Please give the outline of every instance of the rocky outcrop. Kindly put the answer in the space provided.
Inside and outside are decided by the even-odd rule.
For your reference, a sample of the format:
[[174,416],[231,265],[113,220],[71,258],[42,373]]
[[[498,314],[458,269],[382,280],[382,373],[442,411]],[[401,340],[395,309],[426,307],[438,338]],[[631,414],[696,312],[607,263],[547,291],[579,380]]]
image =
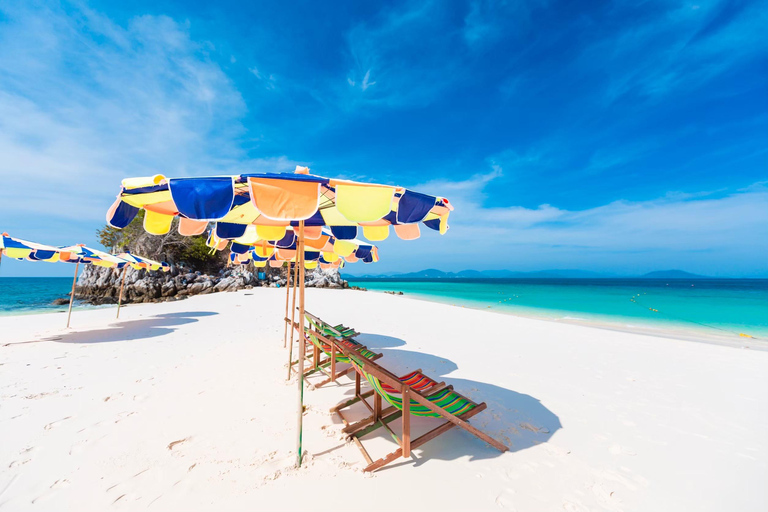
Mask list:
[[[281,287],[286,285],[286,274],[284,269],[256,269],[261,271],[261,279],[259,272],[247,266],[241,266],[226,268],[214,275],[193,272],[181,266],[172,266],[169,272],[138,270],[131,268],[126,269],[123,297],[123,303],[154,302],[179,299],[194,295],[230,291],[260,286]],[[92,304],[104,304],[117,303],[121,284],[122,270],[112,269],[88,265],[78,278],[75,294],[76,298]],[[348,288],[347,282],[343,280],[336,269],[324,270],[318,268],[306,272],[305,279],[306,286],[328,288]]]
[[306,286],[321,288],[347,288],[348,286],[347,282],[342,279],[338,270],[339,269],[328,269],[326,270],[318,268],[307,272],[305,282]]

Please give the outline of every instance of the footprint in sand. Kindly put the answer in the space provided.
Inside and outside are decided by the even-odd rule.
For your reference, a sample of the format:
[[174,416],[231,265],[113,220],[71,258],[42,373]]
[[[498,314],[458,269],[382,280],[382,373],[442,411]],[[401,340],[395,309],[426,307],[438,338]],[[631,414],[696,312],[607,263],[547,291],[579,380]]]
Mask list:
[[115,420],[114,423],[118,423],[124,419],[137,414],[139,413],[135,411],[126,411],[118,414],[118,419]]
[[61,480],[56,480],[50,487],[50,489],[56,489],[68,487],[71,483],[66,479],[59,479]]
[[616,496],[613,491],[608,491],[599,484],[596,484],[592,486],[591,490],[597,501],[607,508],[615,510],[620,510],[616,507],[618,507],[620,502]]
[[50,485],[49,489],[50,490],[35,498],[31,502],[32,504],[36,504],[41,501],[47,500],[53,495],[54,495],[56,490],[68,487],[71,483],[66,479],[59,479]]
[[635,451],[627,447],[622,446],[617,444],[615,444],[610,447],[610,453],[617,455],[625,455],[632,456],[637,455]]
[[572,501],[564,500],[563,503],[563,509],[569,512],[589,512],[589,509],[585,507],[580,504],[571,502]]
[[192,438],[188,437],[186,438],[174,441],[168,444],[167,449],[171,452],[176,446],[186,442],[190,440]]
[[512,501],[512,497],[515,493],[514,489],[507,488],[498,496],[495,501],[496,505],[505,510],[516,511],[517,510]]
[[44,426],[45,431],[46,430],[50,430],[58,426],[64,421],[73,418],[70,416],[58,420],[50,423]]
[[529,423],[525,422],[519,424],[519,426],[523,429],[528,430],[535,433],[549,433],[549,429],[545,427],[537,427]]

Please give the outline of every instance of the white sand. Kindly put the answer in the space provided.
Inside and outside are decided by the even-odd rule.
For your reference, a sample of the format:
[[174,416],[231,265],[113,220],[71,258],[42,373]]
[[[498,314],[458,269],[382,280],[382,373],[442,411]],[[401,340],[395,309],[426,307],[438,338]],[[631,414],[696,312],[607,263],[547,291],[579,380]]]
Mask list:
[[[485,510],[768,511],[768,353],[496,314],[369,292],[307,290],[308,309],[329,321],[355,326],[368,346],[386,354],[380,362],[400,374],[419,367],[489,407],[471,422],[512,447],[503,455],[467,433],[455,429],[415,451],[415,460],[401,459],[373,475],[361,473],[365,462],[356,447],[343,441],[339,422],[327,409],[353,392],[351,380],[306,392],[305,445],[309,455],[303,468],[294,470],[296,383],[285,383],[287,353],[282,347],[283,290],[261,289],[203,296],[172,303],[128,306],[114,324],[114,309],[76,311],[72,331],[63,331],[64,314],[0,317],[0,510],[102,511],[107,510]],[[396,448],[384,433],[367,443],[376,458]]]

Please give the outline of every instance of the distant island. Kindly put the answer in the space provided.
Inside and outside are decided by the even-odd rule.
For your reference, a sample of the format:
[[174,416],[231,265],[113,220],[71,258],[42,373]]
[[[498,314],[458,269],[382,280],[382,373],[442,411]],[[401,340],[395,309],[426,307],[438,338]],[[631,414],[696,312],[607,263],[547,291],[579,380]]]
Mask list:
[[466,278],[475,279],[484,278],[488,279],[501,278],[578,279],[632,278],[647,279],[706,279],[710,277],[675,269],[655,271],[638,276],[621,276],[613,274],[571,269],[557,269],[527,272],[507,270],[465,270],[458,272],[447,272],[436,269],[426,269],[416,272],[372,275],[346,276],[350,278],[365,279],[447,279]]
[[682,270],[663,270],[661,271],[656,271],[650,272],[641,276],[641,278],[656,279],[705,279],[709,277],[705,276],[687,272]]

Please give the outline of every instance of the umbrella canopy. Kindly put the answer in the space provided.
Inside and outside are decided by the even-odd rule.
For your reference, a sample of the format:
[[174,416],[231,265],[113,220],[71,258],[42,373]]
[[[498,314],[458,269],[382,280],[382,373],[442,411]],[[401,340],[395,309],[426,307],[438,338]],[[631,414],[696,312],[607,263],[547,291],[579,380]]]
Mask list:
[[[20,260],[76,263],[67,318],[67,327],[69,327],[78,271],[80,264],[89,264],[109,268],[125,269],[130,266],[136,269],[159,270],[168,271],[171,267],[166,263],[156,261],[126,252],[117,256],[98,250],[89,248],[82,244],[65,247],[54,247],[11,237],[6,233],[2,233],[0,240],[0,257],[5,256]],[[118,318],[122,299],[122,294],[125,276],[123,271],[123,280],[121,285],[118,306]]]
[[137,270],[141,269],[152,270],[161,270],[165,272],[170,271],[170,265],[165,262],[158,262],[154,260],[133,254],[129,252],[125,252],[118,255],[118,257],[128,262],[131,267]]
[[234,240],[244,236],[249,225],[255,226],[255,233],[261,240],[279,240],[286,236],[286,229],[304,222],[306,240],[321,237],[323,226],[328,227],[338,240],[353,240],[362,230],[362,236],[371,241],[383,240],[389,236],[391,226],[400,238],[410,240],[420,237],[420,224],[445,234],[449,213],[453,208],[446,198],[418,193],[401,187],[332,179],[308,174],[307,168],[297,168],[298,173],[243,174],[236,176],[185,178],[167,178],[161,175],[151,177],[124,179],[117,199],[107,214],[107,222],[115,228],[125,228],[135,217],[140,209],[145,210],[144,227],[147,232],[160,235],[169,232],[174,217],[180,217],[178,228],[181,235],[199,235],[205,232],[208,222],[215,221],[215,234],[220,239]]
[[[327,178],[309,174],[309,169],[297,166],[296,173],[275,173],[189,178],[167,178],[161,175],[123,180],[119,194],[107,214],[107,223],[116,228],[124,228],[135,218],[140,210],[144,210],[143,227],[148,233],[162,235],[169,232],[175,217],[179,217],[178,230],[182,236],[203,235],[210,221],[216,224],[209,237],[209,246],[224,250],[229,239],[243,246],[253,245],[252,253],[261,258],[276,258],[284,240],[285,247],[295,247],[295,253],[285,260],[298,259],[294,269],[294,288],[298,283],[299,301],[298,323],[285,319],[300,335],[298,381],[299,395],[297,417],[297,465],[301,465],[302,453],[304,331],[305,267],[308,255],[315,253],[326,261],[334,258],[319,255],[334,236],[336,242],[355,240],[361,230],[363,237],[372,242],[387,239],[391,226],[400,239],[411,240],[420,237],[420,224],[443,234],[448,230],[447,219],[453,208],[446,198],[415,192],[401,187]],[[372,245],[364,254],[359,244],[350,255],[354,258],[373,261],[377,256]],[[323,235],[323,228],[330,229],[330,235]]]
[[[369,264],[378,260],[378,248],[374,245],[357,239],[347,240],[338,240],[328,228],[323,228],[319,237],[313,240],[306,240],[306,247],[304,257],[306,268],[314,268],[318,265],[322,268],[340,267],[347,263],[362,261]],[[243,237],[232,241],[230,258],[230,262],[245,264],[252,260],[257,267],[263,267],[269,262],[275,262],[296,261],[297,241],[297,235],[294,228],[289,228],[281,240],[268,241]],[[226,240],[219,240],[213,231],[209,235],[208,245],[215,248],[226,247]],[[255,226],[248,226],[248,230],[255,229]]]
[[8,233],[3,233],[0,237],[0,254],[12,258],[22,260],[55,262],[59,261],[60,253],[60,249],[56,247],[31,242],[9,236]]
[[92,249],[81,244],[60,248],[60,261],[75,263],[89,264],[109,268],[117,268],[121,269],[130,263],[128,261],[120,257],[96,249]]

